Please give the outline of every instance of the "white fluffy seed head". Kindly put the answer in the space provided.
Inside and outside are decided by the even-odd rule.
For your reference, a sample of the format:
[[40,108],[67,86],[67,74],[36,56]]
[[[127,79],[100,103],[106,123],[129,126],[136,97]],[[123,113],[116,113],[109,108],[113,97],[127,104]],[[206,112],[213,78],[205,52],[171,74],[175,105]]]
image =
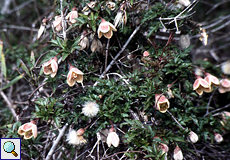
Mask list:
[[99,106],[96,102],[90,101],[87,102],[83,105],[82,112],[85,116],[92,117],[96,116],[99,111]]

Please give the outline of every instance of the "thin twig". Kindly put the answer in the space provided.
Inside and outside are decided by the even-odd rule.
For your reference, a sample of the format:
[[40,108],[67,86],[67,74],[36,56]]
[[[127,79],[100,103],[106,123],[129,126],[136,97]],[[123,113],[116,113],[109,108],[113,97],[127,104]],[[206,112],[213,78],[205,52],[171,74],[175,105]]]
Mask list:
[[208,103],[206,107],[206,114],[205,115],[209,114],[209,107],[215,93],[217,89],[217,87],[212,93],[209,99]]
[[17,119],[17,115],[13,107],[13,105],[9,100],[3,91],[0,91],[2,97],[5,101],[7,104],[7,105],[15,119]]
[[105,69],[103,77],[105,77],[106,73],[106,71],[108,60],[108,55],[109,45],[110,39],[108,39],[106,47],[106,51],[105,64]]
[[59,131],[59,134],[57,138],[54,142],[45,160],[49,160],[53,154],[59,142],[64,134],[66,129],[67,129],[68,123],[66,123],[64,127]]
[[[137,30],[138,32],[141,26],[140,24],[137,28],[136,26],[136,28],[130,36],[123,47],[122,48],[110,63],[107,67],[105,71],[101,74],[99,78],[105,77],[104,76],[104,74],[109,71],[109,70],[115,62],[117,59],[126,48],[129,43],[137,32]],[[95,82],[94,86],[95,86],[99,83],[97,82],[99,81]]]
[[218,112],[219,111],[223,109],[229,108],[230,107],[230,103],[226,105],[225,106],[214,110],[210,112],[209,113],[209,114],[205,114],[204,117],[205,117],[212,113]]
[[179,126],[181,129],[185,130],[185,129],[176,119],[171,113],[171,111],[170,113],[167,109],[167,113],[171,114],[170,115]]

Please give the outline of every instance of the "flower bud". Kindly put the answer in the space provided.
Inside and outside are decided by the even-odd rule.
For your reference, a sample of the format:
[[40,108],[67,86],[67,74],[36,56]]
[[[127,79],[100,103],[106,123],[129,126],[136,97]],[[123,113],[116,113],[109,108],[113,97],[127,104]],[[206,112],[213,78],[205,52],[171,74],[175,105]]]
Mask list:
[[182,160],[183,158],[182,150],[177,146],[174,150],[174,155],[173,156],[174,160]]
[[218,133],[215,133],[214,138],[217,143],[219,143],[223,141],[223,137]]
[[196,143],[198,140],[198,136],[195,132],[191,131],[189,133],[189,139],[192,143]]

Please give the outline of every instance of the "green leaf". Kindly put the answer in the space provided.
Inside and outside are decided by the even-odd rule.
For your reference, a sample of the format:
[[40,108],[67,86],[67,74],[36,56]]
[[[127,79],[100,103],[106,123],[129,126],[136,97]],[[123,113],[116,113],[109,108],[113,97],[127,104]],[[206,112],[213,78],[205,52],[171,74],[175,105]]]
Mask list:
[[29,71],[29,70],[25,64],[21,59],[20,61],[21,65],[20,65],[22,69],[26,72],[27,75],[31,76],[30,72]]
[[35,65],[35,58],[34,53],[35,52],[31,51],[30,61],[33,66]]
[[8,88],[18,81],[24,77],[24,74],[22,74],[18,76],[11,81],[5,86],[0,89],[1,90],[7,89]]
[[7,77],[7,73],[5,60],[5,56],[3,52],[3,43],[0,39],[0,47],[1,61],[1,68],[3,72],[4,77],[6,78]]

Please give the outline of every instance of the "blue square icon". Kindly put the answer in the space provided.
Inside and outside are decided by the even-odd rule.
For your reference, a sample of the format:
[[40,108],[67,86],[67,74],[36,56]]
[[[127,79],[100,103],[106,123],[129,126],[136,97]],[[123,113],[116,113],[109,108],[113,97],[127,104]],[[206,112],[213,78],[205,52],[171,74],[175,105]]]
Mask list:
[[20,160],[21,158],[21,139],[19,138],[0,138],[1,148],[0,156],[0,160]]

